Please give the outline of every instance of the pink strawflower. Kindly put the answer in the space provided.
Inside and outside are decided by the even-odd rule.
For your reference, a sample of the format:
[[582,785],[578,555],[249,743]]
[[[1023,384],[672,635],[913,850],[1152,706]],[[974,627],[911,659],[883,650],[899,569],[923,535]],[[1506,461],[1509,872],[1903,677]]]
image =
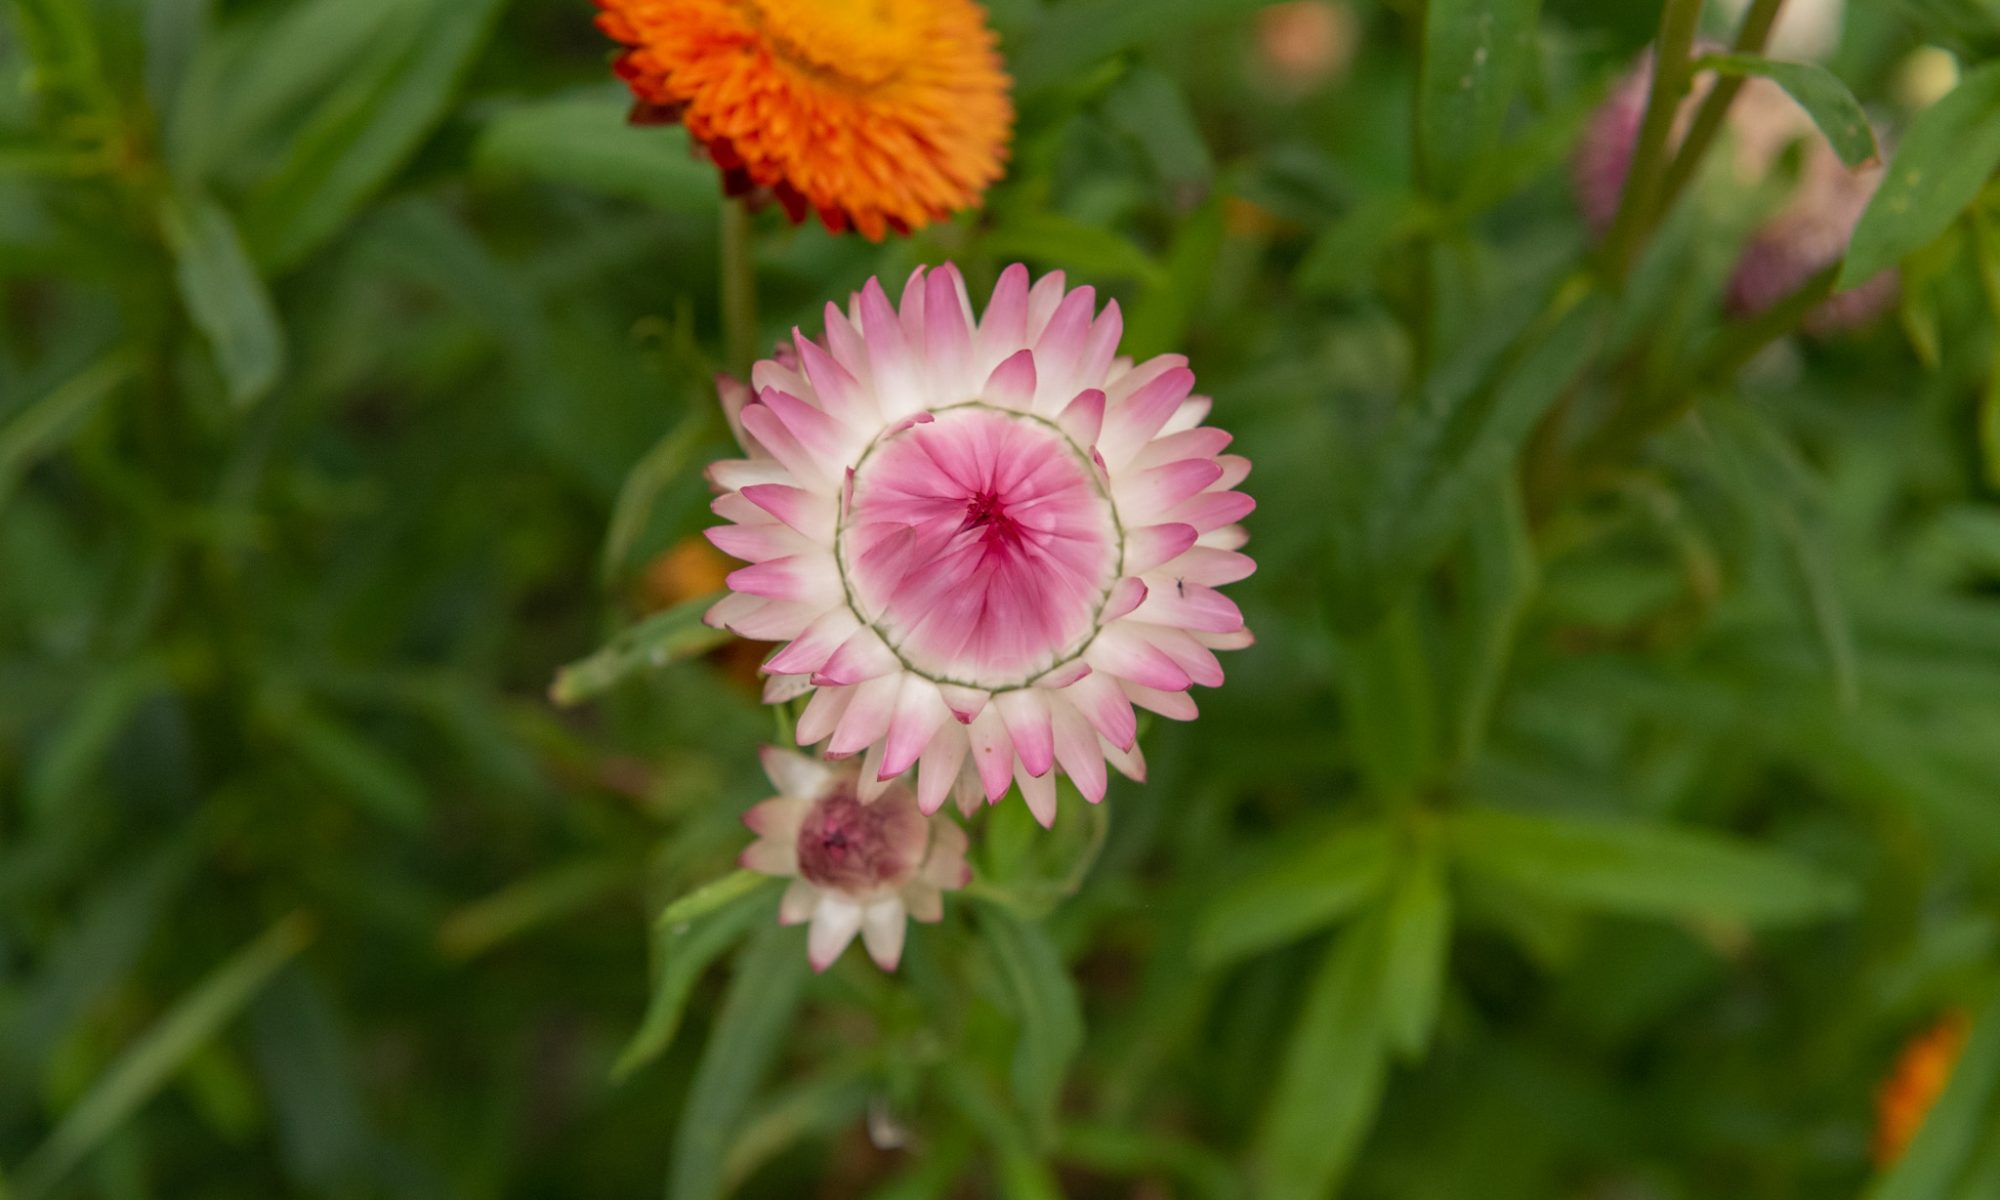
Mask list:
[[1238,524],[1255,503],[1235,488],[1250,471],[1246,459],[1222,453],[1231,436],[1201,424],[1209,409],[1181,355],[1163,355],[1137,365],[1115,356],[1122,325],[1115,302],[1097,312],[1092,288],[1066,289],[1060,272],[1032,284],[1023,266],[1007,268],[978,320],[957,268],[914,272],[897,307],[873,279],[844,312],[829,303],[823,344],[794,331],[795,365],[768,359],[753,368],[751,389],[725,381],[722,401],[749,456],[710,468],[725,525],[707,531],[718,548],[755,565],[736,571],[707,621],[754,639],[788,642],[765,665],[769,701],[810,694],[796,737],[834,759],[860,754],[863,799],[914,767],[921,811],[934,813],[949,792],[966,811],[1018,784],[1038,821],[1053,822],[1058,771],[1094,802],[1106,793],[1106,759],[1131,778],[1144,778],[1133,704],[1182,721],[1197,715],[1188,688],[1223,681],[1214,652],[1250,644],[1239,609],[1215,589],[1253,572]]
[[942,918],[942,891],[961,889],[970,881],[965,834],[950,818],[929,818],[920,812],[910,791],[891,785],[870,802],[860,798],[856,764],[829,765],[781,748],[767,747],[761,753],[766,772],[782,795],[759,803],[745,814],[745,824],[759,837],[738,860],[745,869],[793,880],[780,902],[780,923],[790,925],[809,921],[808,956],[815,971],[824,971],[859,933],[871,958],[884,970],[894,970],[900,960],[908,917],[928,924]]

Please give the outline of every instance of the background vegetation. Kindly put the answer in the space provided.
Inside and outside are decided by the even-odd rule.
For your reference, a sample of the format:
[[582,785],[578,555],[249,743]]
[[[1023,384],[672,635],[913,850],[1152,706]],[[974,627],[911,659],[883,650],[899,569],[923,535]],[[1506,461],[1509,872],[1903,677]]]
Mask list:
[[[1856,3],[1832,70],[1901,141],[1909,187],[1855,253],[1904,267],[1900,309],[1866,331],[1818,340],[1724,316],[1719,296],[1740,239],[1774,197],[1706,175],[1623,267],[1592,250],[1566,170],[1586,116],[1659,25],[1658,4],[1496,0],[1352,1],[1311,69],[1264,57],[1249,0],[995,2],[1021,110],[1012,172],[981,214],[884,246],[758,220],[762,310],[769,339],[873,275],[954,257],[980,286],[1016,258],[1118,295],[1135,353],[1184,349],[1255,470],[1257,575],[1235,590],[1260,636],[1193,724],[1146,731],[1153,778],[1039,832],[1012,801],[975,821],[977,883],[885,978],[855,954],[814,979],[768,888],[665,905],[729,871],[771,726],[733,653],[662,617],[547,693],[554,674],[636,620],[715,587],[715,563],[681,544],[709,520],[697,466],[725,449],[709,380],[719,361],[716,181],[673,129],[631,129],[587,5],[546,0],[12,0],[0,38],[0,1195],[126,1198],[670,1196],[1587,1198],[1990,1197],[2000,1193],[2000,886],[2000,392],[1994,170],[2000,150],[2000,13],[1989,0]],[[1870,1162],[1875,1091],[1905,1040],[1951,1010],[1978,1018],[1950,1091],[1900,1167]],[[1927,44],[1957,53],[1965,81],[1911,127],[1905,55]]]

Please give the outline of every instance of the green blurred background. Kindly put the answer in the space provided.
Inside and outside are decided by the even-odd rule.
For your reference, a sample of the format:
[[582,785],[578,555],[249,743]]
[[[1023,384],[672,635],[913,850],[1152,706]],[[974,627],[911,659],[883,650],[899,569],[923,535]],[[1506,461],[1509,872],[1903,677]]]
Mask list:
[[[775,931],[768,891],[657,929],[665,904],[731,869],[772,727],[736,650],[696,656],[677,617],[654,622],[577,705],[550,702],[554,674],[641,618],[716,587],[700,464],[727,451],[711,382],[719,361],[716,180],[675,129],[631,129],[588,5],[561,0],[11,0],[0,31],[0,1195],[30,1198],[493,1197],[1303,1197],[1635,1200],[2000,1197],[2000,1018],[1980,1019],[1942,1108],[1895,1172],[1871,1158],[1877,1090],[1908,1037],[1990,1002],[2000,936],[2000,396],[1994,373],[1996,98],[1960,102],[1963,198],[1904,257],[1900,308],[1865,330],[1819,341],[1731,321],[1717,299],[1740,237],[1772,197],[1708,182],[1670,215],[1626,286],[1594,284],[1567,163],[1588,111],[1653,34],[1657,3],[1355,0],[1268,13],[1246,0],[995,2],[1021,114],[1010,172],[981,213],[881,246],[759,216],[756,253],[766,341],[865,281],[953,258],[980,291],[1017,258],[1120,298],[1131,352],[1185,351],[1254,471],[1256,576],[1234,589],[1259,636],[1192,724],[1145,731],[1153,775],[1041,833],[1014,799],[972,822],[979,881],[885,978],[856,954],[808,979],[799,931]],[[1913,50],[1939,45],[1970,70],[2000,41],[1991,0],[1855,2],[1833,70],[1892,131],[1912,121]],[[1426,107],[1475,51],[1492,131]],[[1603,446],[1577,434],[1635,411],[1648,419]]]

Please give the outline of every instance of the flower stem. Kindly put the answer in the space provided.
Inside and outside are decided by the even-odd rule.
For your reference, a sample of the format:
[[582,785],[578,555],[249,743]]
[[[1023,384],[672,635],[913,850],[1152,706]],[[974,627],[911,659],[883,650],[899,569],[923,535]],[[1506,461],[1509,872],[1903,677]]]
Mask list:
[[1691,77],[1691,55],[1703,0],[1665,0],[1654,55],[1654,70],[1647,108],[1617,214],[1605,241],[1604,267],[1613,282],[1622,282],[1631,272],[1659,204],[1660,187],[1667,168],[1667,151],[1674,121]]
[[[1739,75],[1719,78],[1700,108],[1666,172],[1651,219],[1655,224],[1668,213],[1699,168],[1703,158],[1724,125],[1731,105],[1747,80]],[[1734,53],[1761,54],[1778,17],[1784,0],[1756,0],[1746,15],[1733,46]]]
[[728,370],[746,372],[758,356],[755,264],[750,212],[742,201],[726,199],[721,210],[720,267],[720,285],[724,346]]

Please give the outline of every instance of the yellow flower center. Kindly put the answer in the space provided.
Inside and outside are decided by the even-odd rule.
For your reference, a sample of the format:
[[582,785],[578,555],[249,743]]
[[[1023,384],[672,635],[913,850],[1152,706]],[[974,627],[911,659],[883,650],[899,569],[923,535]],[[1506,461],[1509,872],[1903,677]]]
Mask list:
[[777,53],[788,61],[816,73],[854,86],[876,86],[889,80],[921,51],[927,19],[927,0],[750,0],[750,5]]

